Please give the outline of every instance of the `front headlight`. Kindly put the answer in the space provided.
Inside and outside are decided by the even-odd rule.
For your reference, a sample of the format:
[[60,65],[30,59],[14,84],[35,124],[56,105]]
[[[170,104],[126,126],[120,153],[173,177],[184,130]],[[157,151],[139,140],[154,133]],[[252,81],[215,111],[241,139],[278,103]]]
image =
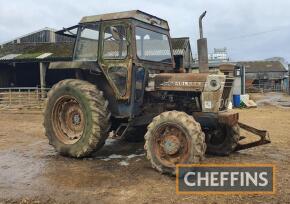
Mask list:
[[216,91],[220,89],[221,87],[221,81],[219,77],[220,76],[210,75],[209,75],[206,83],[205,90],[206,91]]

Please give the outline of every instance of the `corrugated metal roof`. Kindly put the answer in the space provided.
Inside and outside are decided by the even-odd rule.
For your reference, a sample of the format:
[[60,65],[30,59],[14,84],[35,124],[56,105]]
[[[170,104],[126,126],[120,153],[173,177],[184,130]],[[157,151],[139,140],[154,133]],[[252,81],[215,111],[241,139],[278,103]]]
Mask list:
[[264,61],[250,61],[236,62],[239,64],[245,66],[245,71],[249,73],[267,72],[287,72],[287,71],[283,64],[279,61],[266,61],[262,60]]
[[185,37],[181,38],[171,38],[171,42],[173,51],[173,55],[183,55],[186,49],[189,44],[189,39],[188,37]]
[[[45,60],[47,61],[64,60],[68,60],[72,58],[73,50],[73,43],[71,42],[64,42],[60,43],[29,43],[15,44],[7,45],[0,49],[0,54],[1,62],[7,62],[28,61],[41,61]],[[18,53],[20,54],[15,54],[13,53]]]
[[35,58],[39,59],[43,59],[48,57],[52,55],[54,53],[45,53],[41,55]]
[[[209,69],[215,69],[224,64],[230,64],[234,66],[236,65],[235,63],[231,62],[220,62],[216,61],[218,62],[210,62],[208,63]],[[199,64],[197,63],[198,62],[194,63],[192,67],[195,68],[199,68]]]
[[47,27],[46,27],[44,28],[43,28],[39,30],[33,32],[27,33],[29,34],[22,35],[16,38],[12,39],[8,41],[2,42],[0,45],[2,45],[13,42],[14,41],[19,39],[24,38],[31,35],[42,32],[43,31],[47,31],[56,32],[56,29],[51,28]]
[[22,54],[10,54],[6,55],[0,58],[0,60],[10,60],[15,58],[21,55]]

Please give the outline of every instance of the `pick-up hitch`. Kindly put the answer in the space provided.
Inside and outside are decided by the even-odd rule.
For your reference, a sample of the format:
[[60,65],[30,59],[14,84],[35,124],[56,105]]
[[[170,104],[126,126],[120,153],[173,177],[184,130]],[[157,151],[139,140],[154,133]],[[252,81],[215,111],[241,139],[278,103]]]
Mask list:
[[[234,151],[239,151],[245,149],[251,148],[254,147],[271,143],[270,139],[269,134],[266,130],[260,130],[242,123],[238,123],[240,127],[241,128],[260,137],[260,139],[256,141],[244,144],[238,144]],[[240,138],[243,139],[244,137]]]

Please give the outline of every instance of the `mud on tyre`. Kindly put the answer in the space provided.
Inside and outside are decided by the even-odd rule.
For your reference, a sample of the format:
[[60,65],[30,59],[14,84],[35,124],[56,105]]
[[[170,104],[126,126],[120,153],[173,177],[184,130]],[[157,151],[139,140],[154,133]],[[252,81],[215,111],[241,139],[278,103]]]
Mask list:
[[108,131],[110,128],[110,114],[108,110],[108,102],[104,99],[103,94],[96,86],[88,82],[74,79],[68,79],[59,82],[49,91],[44,113],[44,122],[45,134],[48,138],[51,145],[62,155],[74,157],[82,157],[86,156],[102,147],[108,135]]
[[145,136],[145,149],[147,152],[147,157],[150,161],[153,168],[157,169],[159,172],[168,174],[175,175],[175,168],[176,164],[188,164],[197,163],[201,162],[204,156],[206,149],[205,138],[199,123],[195,121],[193,117],[188,115],[183,112],[173,111],[169,111],[161,114],[153,119],[153,121],[149,124],[147,132]]

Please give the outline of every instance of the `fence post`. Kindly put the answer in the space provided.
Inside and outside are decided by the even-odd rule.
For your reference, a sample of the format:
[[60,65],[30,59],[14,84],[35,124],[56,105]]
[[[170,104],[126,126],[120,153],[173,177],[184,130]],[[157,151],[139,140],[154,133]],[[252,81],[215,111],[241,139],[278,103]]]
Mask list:
[[288,66],[288,82],[287,80],[288,84],[288,93],[290,96],[290,63]]
[[22,101],[21,98],[22,98],[21,95],[21,91],[19,87],[18,92],[18,103],[20,106]]
[[30,104],[31,103],[30,96],[30,89],[28,89],[28,103]]
[[[39,105],[40,99],[39,94],[39,90],[40,89],[36,88],[36,97],[37,105]],[[40,92],[40,94],[41,94],[41,93]]]
[[41,99],[43,99],[47,96],[45,96],[46,80],[45,81],[46,76],[46,72],[48,65],[48,63],[40,62],[39,64],[40,74],[41,94]]
[[11,106],[12,98],[11,88],[10,90],[9,88],[9,106]]

